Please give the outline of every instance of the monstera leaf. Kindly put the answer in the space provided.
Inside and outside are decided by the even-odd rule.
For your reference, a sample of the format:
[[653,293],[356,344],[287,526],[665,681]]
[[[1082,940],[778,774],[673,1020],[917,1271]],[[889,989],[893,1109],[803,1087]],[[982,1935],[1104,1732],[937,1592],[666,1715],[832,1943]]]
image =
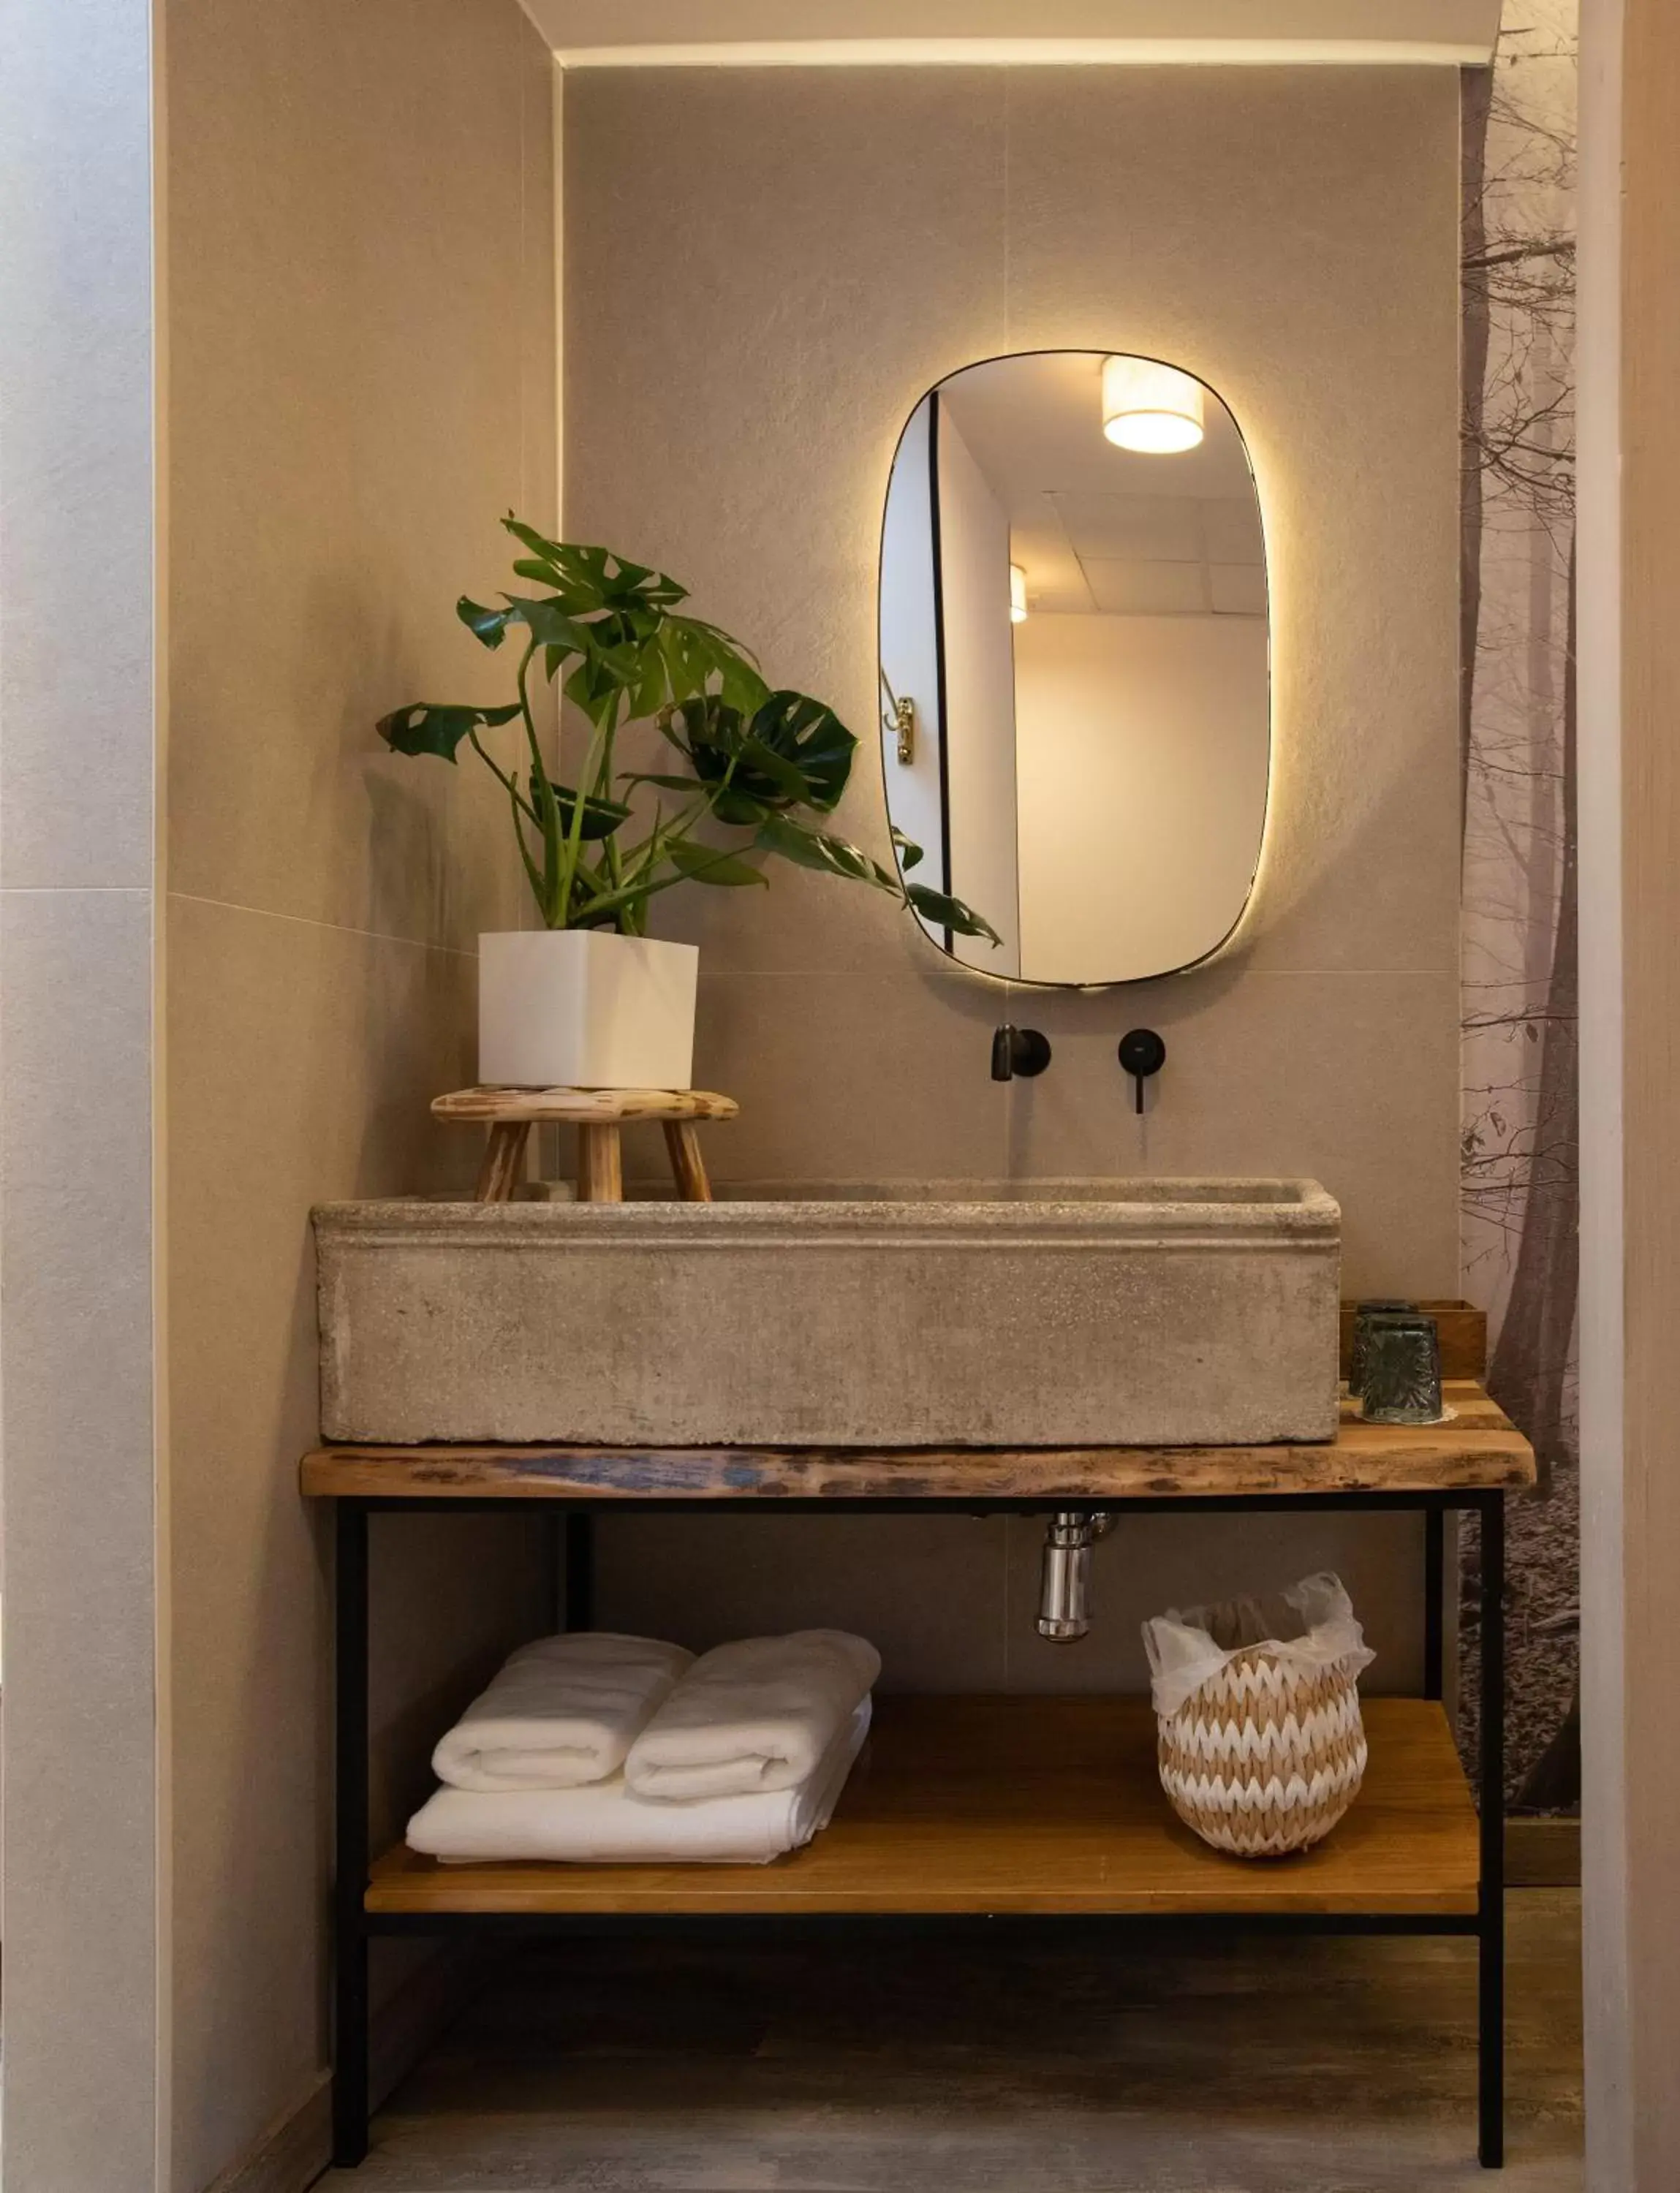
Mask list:
[[397,710],[378,720],[376,728],[393,751],[408,755],[433,754],[456,763],[457,746],[476,729],[504,724],[521,714],[519,702],[495,708],[479,708],[457,705],[417,703]]
[[[902,898],[935,925],[999,945],[1001,941],[990,924],[960,900],[922,885],[907,885],[856,845],[831,833],[817,831],[785,815],[768,816],[759,827],[754,842],[762,848],[806,867],[872,885]],[[922,857],[920,848],[896,831],[893,835],[903,867],[912,868]]]
[[847,781],[857,741],[830,708],[806,696],[786,690],[771,692],[749,716],[717,695],[703,695],[674,705],[660,719],[664,736],[687,759],[701,784],[711,793],[714,810],[723,822],[752,827],[766,816],[800,805],[826,814],[836,804]]
[[630,561],[602,547],[552,541],[508,513],[502,526],[530,552],[513,564],[515,574],[552,587],[559,610],[577,618],[604,616],[638,619],[661,616],[687,598],[687,590],[667,575]]
[[706,694],[715,678],[719,698],[748,715],[768,701],[770,690],[758,668],[756,658],[718,627],[699,620],[671,614],[663,620],[657,641],[670,701],[679,702]]
[[856,845],[832,833],[817,831],[783,815],[769,816],[760,826],[754,841],[763,848],[803,867],[896,891],[897,879]]
[[504,607],[499,610],[486,608],[463,596],[457,604],[456,615],[487,647],[499,647],[510,624],[523,624],[536,644],[564,655],[585,653],[599,645],[599,625],[583,622],[566,613],[554,601],[503,596]]
[[667,854],[674,867],[689,880],[730,887],[754,885],[767,886],[768,879],[760,869],[738,856],[682,837],[668,841]]
[[831,708],[808,696],[786,690],[773,692],[751,718],[748,736],[760,748],[767,748],[796,770],[804,787],[800,799],[820,813],[832,812],[846,788],[857,742]]
[[[674,605],[686,598],[686,590],[664,574],[622,558],[605,547],[552,541],[508,513],[502,524],[530,553],[514,560],[514,573],[553,590],[542,599],[503,596],[504,607],[490,608],[462,596],[457,605],[457,616],[488,648],[500,647],[511,624],[523,624],[546,654],[546,671],[552,680],[567,659],[581,656],[592,674],[582,681],[578,701],[592,716],[599,716],[609,696],[632,695],[639,712],[651,712],[671,695],[662,638]],[[689,619],[676,621],[713,636],[725,651],[731,645],[725,636]],[[651,646],[658,651],[645,661]]]
[[622,644],[611,647],[588,647],[565,680],[563,691],[598,730],[617,719],[626,703],[631,718],[653,713],[665,700],[665,688],[657,655],[653,648]]
[[[599,841],[609,838],[630,819],[633,810],[628,804],[605,797],[589,796],[583,799],[580,838],[585,841]],[[562,831],[571,832],[578,796],[575,789],[559,784],[551,784],[550,788]]]
[[995,947],[1001,946],[1001,939],[992,925],[960,900],[924,885],[908,885],[903,892],[908,903],[933,925],[948,929],[955,934],[987,940]]
[[554,589],[544,598],[502,596],[502,606],[490,607],[462,596],[456,613],[485,647],[500,648],[511,626],[522,625],[543,654],[546,673],[552,682],[571,663],[562,690],[597,728],[656,713],[661,707],[714,691],[728,704],[749,713],[764,705],[769,690],[751,654],[714,624],[675,613],[687,592],[668,575],[599,547],[551,541],[510,515],[503,524],[530,552],[514,561],[515,573]]

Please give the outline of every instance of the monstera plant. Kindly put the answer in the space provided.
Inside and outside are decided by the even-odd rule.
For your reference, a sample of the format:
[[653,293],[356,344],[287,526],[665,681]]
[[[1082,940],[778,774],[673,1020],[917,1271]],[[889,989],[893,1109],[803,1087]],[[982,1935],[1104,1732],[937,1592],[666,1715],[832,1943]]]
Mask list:
[[[829,706],[802,693],[769,687],[751,653],[716,626],[679,611],[687,591],[669,577],[600,547],[552,541],[510,515],[502,522],[525,551],[512,569],[542,591],[487,608],[462,597],[456,615],[489,650],[517,645],[516,699],[497,706],[412,703],[382,718],[377,729],[396,752],[455,760],[466,743],[502,784],[522,862],[546,929],[600,928],[643,936],[651,898],[680,882],[744,888],[766,885],[765,861],[776,856],[892,893],[940,928],[992,939],[991,926],[954,897],[908,879],[921,850],[895,831],[901,875],[815,822],[833,813],[848,782],[857,741]],[[563,782],[543,753],[530,701],[536,676],[562,687],[592,731],[576,786]],[[668,773],[619,770],[616,754],[620,730],[636,719],[652,719],[679,764]],[[518,724],[513,754],[499,760],[483,736]],[[651,814],[635,804],[642,790],[653,794]]]
[[[522,550],[512,570],[533,589],[488,607],[462,597],[456,613],[488,650],[516,650],[515,698],[493,705],[413,702],[381,719],[377,730],[396,753],[456,761],[465,745],[498,780],[542,929],[481,938],[480,1077],[487,1081],[685,1086],[692,1037],[694,949],[646,939],[651,902],[677,884],[761,889],[777,858],[884,890],[939,928],[996,941],[991,925],[959,900],[911,879],[921,850],[896,830],[894,868],[822,826],[845,792],[857,744],[831,707],[807,695],[768,685],[751,653],[716,626],[680,612],[687,592],[669,576],[597,547],[553,541],[510,514],[502,522]],[[537,680],[557,685],[582,718],[581,766],[563,771],[543,750],[531,699]],[[672,754],[668,770],[621,767],[620,736],[639,721],[653,724]],[[636,941],[639,952],[614,953],[584,948],[584,939]],[[541,951],[543,931],[574,938],[565,951]],[[641,1027],[648,1042],[618,1040]]]

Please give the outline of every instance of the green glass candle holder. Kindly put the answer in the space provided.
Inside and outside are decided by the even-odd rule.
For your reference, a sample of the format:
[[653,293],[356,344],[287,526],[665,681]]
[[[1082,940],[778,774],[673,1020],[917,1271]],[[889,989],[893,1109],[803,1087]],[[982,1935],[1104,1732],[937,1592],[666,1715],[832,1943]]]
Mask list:
[[1394,1298],[1371,1298],[1356,1302],[1350,1364],[1349,1392],[1356,1400],[1362,1394],[1366,1358],[1372,1326],[1378,1321],[1398,1316],[1413,1318],[1420,1314],[1414,1302]]
[[1442,1422],[1444,1412],[1438,1333],[1432,1320],[1419,1314],[1395,1315],[1372,1321],[1363,1367],[1361,1413],[1365,1421],[1400,1425],[1428,1425]]

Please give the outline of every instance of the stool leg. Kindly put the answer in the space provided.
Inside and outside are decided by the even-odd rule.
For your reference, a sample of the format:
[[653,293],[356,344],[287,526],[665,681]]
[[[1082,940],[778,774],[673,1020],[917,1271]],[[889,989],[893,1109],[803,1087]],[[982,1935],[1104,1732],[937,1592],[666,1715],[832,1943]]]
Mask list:
[[622,1200],[622,1162],[620,1130],[616,1124],[589,1124],[578,1126],[577,1200],[588,1202],[619,1202]]
[[708,1203],[714,1200],[696,1127],[690,1120],[668,1120],[663,1123],[664,1137],[679,1196],[681,1200]]
[[523,1172],[526,1147],[530,1128],[529,1122],[498,1122],[492,1124],[476,1190],[477,1200],[496,1202],[510,1200]]

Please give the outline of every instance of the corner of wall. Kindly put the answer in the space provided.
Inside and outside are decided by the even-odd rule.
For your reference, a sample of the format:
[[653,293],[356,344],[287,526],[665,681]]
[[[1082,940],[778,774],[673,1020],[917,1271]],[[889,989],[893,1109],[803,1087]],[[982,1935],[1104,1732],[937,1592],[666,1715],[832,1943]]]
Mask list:
[[1621,773],[1621,422],[1623,0],[1582,0],[1581,25],[1579,333],[1578,336],[1580,1070],[1580,1359],[1584,1984],[1587,2173],[1592,2193],[1634,2193],[1632,2041],[1630,2029],[1625,1635],[1623,1376],[1625,1364]]

